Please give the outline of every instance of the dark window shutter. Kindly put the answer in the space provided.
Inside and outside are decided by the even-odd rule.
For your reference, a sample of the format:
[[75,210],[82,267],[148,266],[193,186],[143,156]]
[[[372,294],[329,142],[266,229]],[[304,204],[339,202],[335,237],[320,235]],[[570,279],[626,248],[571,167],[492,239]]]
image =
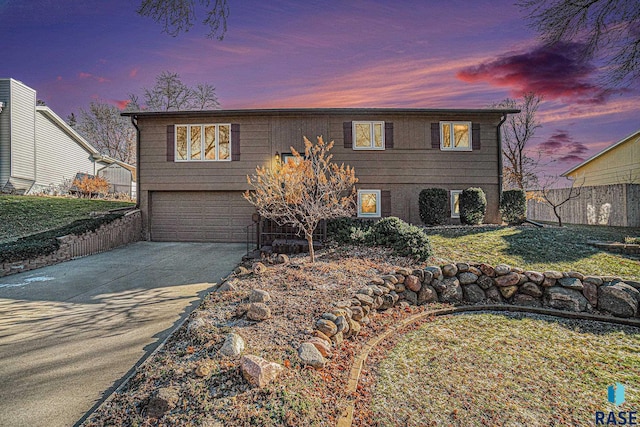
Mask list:
[[478,123],[473,123],[472,126],[472,149],[475,150],[480,150],[481,148],[480,135],[480,124]]
[[385,149],[392,149],[394,148],[393,127],[393,123],[389,122],[385,122],[385,130],[384,128],[385,136]]
[[431,148],[434,149],[439,149],[440,147],[440,124],[441,123],[437,122],[435,123],[431,123]]
[[167,161],[171,161],[171,162],[175,161],[175,157],[174,153],[175,147],[175,125],[167,125],[167,144],[166,149]]
[[240,135],[240,124],[231,124],[231,161],[240,161],[240,146],[241,142]]
[[353,148],[352,135],[352,123],[350,122],[343,122],[344,144],[344,148],[349,148],[349,149]]
[[381,190],[381,215],[382,217],[386,217],[391,216],[391,198],[390,191],[388,190]]

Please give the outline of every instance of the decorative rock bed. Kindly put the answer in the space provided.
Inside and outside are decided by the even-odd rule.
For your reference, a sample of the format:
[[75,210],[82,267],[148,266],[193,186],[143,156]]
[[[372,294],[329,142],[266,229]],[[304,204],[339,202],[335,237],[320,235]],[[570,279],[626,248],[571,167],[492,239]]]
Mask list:
[[504,303],[522,306],[542,307],[575,312],[603,312],[617,317],[628,318],[639,316],[640,292],[640,283],[607,276],[587,276],[577,272],[548,271],[544,272],[528,271],[503,264],[493,266],[486,264],[457,263],[414,269],[400,268],[393,274],[379,276],[357,291],[352,299],[336,302],[332,310],[322,315],[315,325],[314,337],[301,345],[297,351],[302,363],[321,369],[326,363],[326,358],[331,356],[331,346],[336,347],[346,338],[357,335],[369,321],[368,315],[374,310],[383,311],[400,304],[417,305],[439,302],[457,305],[487,303]]

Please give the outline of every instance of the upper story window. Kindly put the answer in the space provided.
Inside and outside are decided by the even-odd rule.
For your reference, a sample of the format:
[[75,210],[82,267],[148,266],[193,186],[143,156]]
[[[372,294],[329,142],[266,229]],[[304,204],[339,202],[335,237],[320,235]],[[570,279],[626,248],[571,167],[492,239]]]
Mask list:
[[385,126],[384,122],[380,121],[373,122],[369,121],[354,121],[352,124],[352,133],[354,137],[353,144],[353,150],[385,150],[385,131],[384,133]]
[[190,124],[188,125],[175,125],[175,161],[231,161],[231,124]]
[[440,149],[443,150],[472,151],[471,131],[472,127],[471,122],[440,122]]

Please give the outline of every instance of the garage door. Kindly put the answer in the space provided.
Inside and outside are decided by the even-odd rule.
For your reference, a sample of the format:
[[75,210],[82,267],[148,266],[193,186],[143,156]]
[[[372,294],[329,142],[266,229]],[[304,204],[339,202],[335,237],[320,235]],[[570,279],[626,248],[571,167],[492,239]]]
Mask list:
[[151,212],[150,219],[151,239],[155,241],[225,242],[246,242],[246,227],[252,223],[252,218],[255,208],[242,198],[242,192],[188,192],[151,192]]

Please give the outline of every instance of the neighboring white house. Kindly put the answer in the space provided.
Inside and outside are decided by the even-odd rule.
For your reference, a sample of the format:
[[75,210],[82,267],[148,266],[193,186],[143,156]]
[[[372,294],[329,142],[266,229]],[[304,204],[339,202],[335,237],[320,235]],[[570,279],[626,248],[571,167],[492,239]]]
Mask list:
[[0,78],[0,192],[26,194],[40,191],[63,184],[67,180],[75,178],[78,173],[105,176],[112,185],[112,191],[131,194],[135,186],[135,167],[103,155],[49,108],[36,105],[36,91],[19,81],[9,78]]

